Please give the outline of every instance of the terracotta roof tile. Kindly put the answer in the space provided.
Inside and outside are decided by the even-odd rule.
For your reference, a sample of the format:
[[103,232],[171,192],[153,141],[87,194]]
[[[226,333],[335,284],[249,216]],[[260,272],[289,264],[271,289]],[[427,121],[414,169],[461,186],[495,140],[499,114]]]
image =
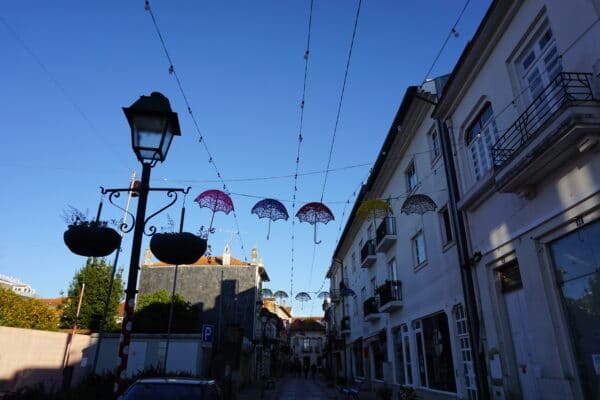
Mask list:
[[[193,266],[217,266],[223,265],[223,261],[221,256],[203,256],[192,264],[187,264]],[[230,264],[228,265],[235,266],[249,266],[252,264],[231,257]],[[148,265],[152,267],[170,266],[171,264],[160,262],[159,262]]]

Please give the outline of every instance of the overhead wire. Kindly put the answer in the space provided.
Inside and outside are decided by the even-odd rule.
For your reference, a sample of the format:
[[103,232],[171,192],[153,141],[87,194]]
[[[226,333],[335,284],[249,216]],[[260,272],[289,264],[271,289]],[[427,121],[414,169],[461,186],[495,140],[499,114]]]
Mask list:
[[459,15],[454,24],[450,30],[437,54],[424,77],[423,82],[426,82],[429,76],[446,46],[449,40],[453,35],[458,37],[458,32],[456,29],[460,21],[470,2],[470,0],[467,0],[464,5]]
[[119,150],[117,146],[110,142],[105,135],[101,134],[88,116],[65,87],[54,75],[45,64],[42,60],[24,40],[18,33],[5,19],[0,16],[0,21],[6,28],[15,40],[33,59],[54,85],[80,116],[87,124],[93,134],[94,139],[98,140],[102,143],[115,154],[123,166],[127,166],[125,158]]
[[[347,59],[344,76],[340,97],[339,99],[337,113],[331,142],[326,170],[329,170],[332,158],[335,141],[340,118],[342,105],[351,61],[358,25],[362,1],[363,0],[359,0],[356,13],[350,46]],[[328,178],[328,173],[326,172],[325,174],[320,201],[323,202],[324,195]]]
[[[175,68],[174,63],[166,45],[163,35],[158,25],[156,18],[148,0],[145,0],[145,9],[150,15],[155,29],[158,36],[165,55],[169,63],[169,67],[168,72],[175,77],[179,90],[186,105],[188,113],[192,120],[195,128],[199,137],[198,141],[202,144],[205,151],[208,157],[208,162],[212,165],[219,180],[222,184],[223,190],[228,195],[231,193],[217,165],[200,128],[196,118],[193,113],[190,102],[183,87],[180,77]],[[236,211],[235,208],[232,212],[234,217],[237,233],[244,260],[247,261],[247,257]]]
[[299,118],[299,129],[297,139],[297,149],[295,163],[295,169],[292,199],[292,216],[291,239],[291,254],[290,277],[290,297],[293,298],[295,255],[295,228],[296,198],[298,190],[298,174],[300,162],[301,146],[303,139],[303,130],[306,95],[308,76],[308,70],[310,55],[310,48],[314,0],[311,0],[309,8],[306,48],[304,54],[304,69],[302,93]]

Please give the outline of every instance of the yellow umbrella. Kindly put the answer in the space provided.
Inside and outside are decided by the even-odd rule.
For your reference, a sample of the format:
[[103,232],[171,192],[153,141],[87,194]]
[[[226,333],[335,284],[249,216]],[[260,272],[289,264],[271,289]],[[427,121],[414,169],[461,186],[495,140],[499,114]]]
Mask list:
[[387,201],[379,199],[374,199],[362,202],[357,211],[356,214],[357,217],[362,219],[373,218],[373,220],[379,218],[383,218],[393,214],[393,210]]

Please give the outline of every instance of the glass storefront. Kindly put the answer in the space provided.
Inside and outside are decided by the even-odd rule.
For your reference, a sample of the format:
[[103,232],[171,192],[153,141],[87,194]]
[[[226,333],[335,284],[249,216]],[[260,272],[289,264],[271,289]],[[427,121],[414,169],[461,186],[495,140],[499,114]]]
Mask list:
[[550,247],[559,289],[562,296],[564,309],[570,330],[579,372],[587,399],[600,399],[600,248],[600,220],[577,230],[551,243]]

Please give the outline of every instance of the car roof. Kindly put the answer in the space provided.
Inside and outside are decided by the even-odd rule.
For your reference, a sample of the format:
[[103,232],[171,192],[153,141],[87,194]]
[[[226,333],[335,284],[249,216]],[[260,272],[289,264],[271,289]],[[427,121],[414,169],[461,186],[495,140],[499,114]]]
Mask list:
[[146,378],[137,380],[136,383],[147,383],[170,384],[174,384],[197,385],[208,385],[215,384],[215,380],[210,380],[194,378],[176,377],[166,377],[162,378]]

